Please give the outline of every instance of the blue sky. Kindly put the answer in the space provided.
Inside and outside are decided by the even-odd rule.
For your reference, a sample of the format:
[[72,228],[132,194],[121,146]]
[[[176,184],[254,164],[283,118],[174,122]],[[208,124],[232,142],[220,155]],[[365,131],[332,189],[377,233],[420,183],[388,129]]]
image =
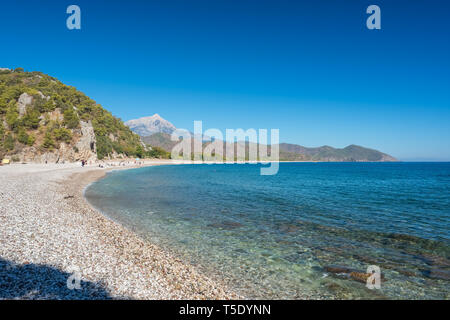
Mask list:
[[[114,1],[14,0],[0,3],[0,67],[22,67],[29,71],[42,71],[78,88],[120,118],[126,120],[158,113],[178,127],[191,129],[195,120],[203,120],[204,128],[279,128],[281,141],[309,146],[329,145],[339,147],[356,144],[378,149],[404,160],[450,160],[450,25],[448,1],[365,1],[361,0],[331,1],[166,0]],[[82,30],[69,31],[66,27],[66,8],[73,3],[79,5],[82,13]],[[382,30],[366,29],[366,9],[372,3],[381,7]]]

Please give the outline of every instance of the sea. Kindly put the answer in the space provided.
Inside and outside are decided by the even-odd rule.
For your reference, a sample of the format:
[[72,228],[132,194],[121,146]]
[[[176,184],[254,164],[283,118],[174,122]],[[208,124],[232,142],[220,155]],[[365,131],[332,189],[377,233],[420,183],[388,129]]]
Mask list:
[[[110,172],[102,179],[90,185],[85,191],[85,196],[91,205],[113,220],[125,226],[146,240],[159,246],[214,279],[219,280],[243,296],[254,299],[450,299],[450,163],[418,163],[409,162],[387,163],[319,163],[280,163],[279,173],[272,176],[260,175],[261,164],[213,164],[165,165]],[[378,269],[381,274],[376,286],[368,286],[364,275]]]

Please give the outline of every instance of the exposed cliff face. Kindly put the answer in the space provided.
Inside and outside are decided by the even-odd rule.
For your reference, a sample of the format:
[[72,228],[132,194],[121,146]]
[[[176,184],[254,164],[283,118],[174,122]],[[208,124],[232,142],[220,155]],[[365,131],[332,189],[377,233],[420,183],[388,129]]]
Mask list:
[[96,139],[93,127],[91,121],[88,122],[80,121],[80,128],[73,131],[74,136],[73,139],[73,143],[69,143],[61,142],[57,147],[50,151],[44,151],[39,148],[26,146],[17,150],[13,157],[17,157],[20,161],[38,163],[53,163],[72,162],[84,160],[89,161],[97,161],[96,143]]
[[27,110],[27,107],[31,105],[33,101],[33,96],[29,95],[25,92],[26,93],[21,94],[18,100],[17,107],[19,114],[19,118],[23,117],[25,114]]
[[140,137],[132,132],[122,121],[114,116],[92,100],[74,88],[64,85],[56,79],[44,74],[37,72],[12,71],[8,69],[0,69],[0,159],[4,157],[17,161],[32,162],[69,162],[82,160],[91,161],[106,158],[141,157],[145,155],[146,147],[142,145]]
[[81,128],[79,133],[80,137],[78,141],[75,146],[75,149],[78,150],[78,153],[81,159],[85,159],[89,161],[97,159],[96,140],[94,129],[91,122],[80,121]]

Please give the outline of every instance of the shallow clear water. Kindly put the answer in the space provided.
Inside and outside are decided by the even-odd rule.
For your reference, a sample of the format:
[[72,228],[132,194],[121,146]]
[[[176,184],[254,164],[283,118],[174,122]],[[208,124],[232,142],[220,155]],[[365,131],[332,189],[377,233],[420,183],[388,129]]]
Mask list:
[[[110,217],[150,240],[200,268],[211,276],[223,279],[237,291],[251,298],[326,298],[349,299],[368,298],[449,299],[450,292],[450,163],[281,163],[279,173],[274,176],[259,176],[260,165],[251,164],[215,165],[187,165],[159,166],[109,173],[107,177],[91,185],[85,193],[89,202]],[[337,265],[365,272],[369,265],[379,265],[385,278],[379,290],[371,290],[349,276],[348,272],[334,272],[328,267]]]

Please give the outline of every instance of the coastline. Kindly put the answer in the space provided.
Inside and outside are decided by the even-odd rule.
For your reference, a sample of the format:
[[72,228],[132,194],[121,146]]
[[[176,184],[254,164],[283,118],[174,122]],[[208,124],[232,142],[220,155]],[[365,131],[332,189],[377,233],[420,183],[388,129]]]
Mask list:
[[[128,169],[146,166],[177,163],[175,162],[148,162],[140,166],[121,166],[107,168],[91,167],[82,168],[76,164],[60,165],[16,165],[0,168],[0,202],[7,204],[0,209],[0,299],[200,299],[233,299],[242,298],[221,283],[212,280],[199,272],[195,268],[172,256],[160,248],[144,240],[123,226],[113,221],[92,207],[84,197],[84,189],[91,183],[105,176],[108,171]],[[78,270],[81,280],[81,288],[72,290],[67,288],[67,279]]]

